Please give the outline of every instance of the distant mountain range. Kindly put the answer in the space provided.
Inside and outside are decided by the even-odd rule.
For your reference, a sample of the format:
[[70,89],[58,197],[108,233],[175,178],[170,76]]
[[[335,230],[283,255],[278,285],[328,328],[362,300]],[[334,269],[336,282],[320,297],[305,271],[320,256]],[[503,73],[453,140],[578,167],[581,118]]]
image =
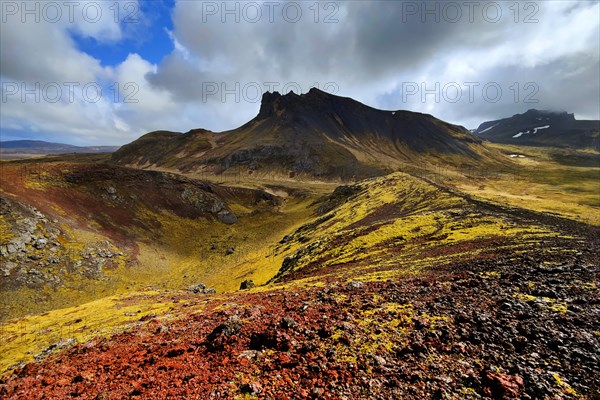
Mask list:
[[565,112],[559,112],[531,109],[522,114],[516,114],[511,117],[482,123],[473,133],[483,139],[498,143],[537,146],[547,146],[581,148],[591,148],[600,151],[600,120],[576,120],[573,114]]
[[67,144],[47,142],[36,140],[16,140],[12,141],[0,141],[0,154],[9,155],[21,154],[26,155],[46,155],[55,154],[78,153],[107,153],[116,151],[119,147],[117,146],[76,146]]
[[332,95],[314,88],[302,96],[291,92],[285,95],[267,92],[263,95],[260,110],[256,117],[237,129],[219,133],[198,129],[184,133],[161,131],[151,132],[113,153],[113,159],[116,163],[138,167],[159,167],[174,168],[183,171],[202,171],[221,172],[233,169],[246,173],[275,173],[288,175],[305,174],[318,177],[341,178],[373,176],[416,163],[429,162],[478,165],[495,159],[496,155],[481,145],[481,140],[462,127],[442,121],[430,115],[406,111],[387,111],[375,109],[352,99]]

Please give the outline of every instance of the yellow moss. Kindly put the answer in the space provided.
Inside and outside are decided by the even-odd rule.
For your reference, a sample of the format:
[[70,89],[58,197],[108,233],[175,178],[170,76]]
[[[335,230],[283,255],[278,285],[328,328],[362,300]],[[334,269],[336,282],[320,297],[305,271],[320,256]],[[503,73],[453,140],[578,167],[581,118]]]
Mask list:
[[512,173],[503,173],[493,177],[479,178],[476,183],[471,176],[455,176],[449,183],[477,198],[538,211],[557,213],[565,217],[597,225],[600,225],[600,198],[598,194],[598,181],[600,177],[600,168],[562,165],[556,162],[552,156],[556,149],[537,147],[525,147],[495,144],[487,144],[506,153],[526,154],[528,158],[516,160],[520,164],[513,167]]
[[525,294],[516,294],[513,296],[522,301],[527,302],[534,302],[532,301],[540,300],[548,304],[550,309],[555,312],[563,314],[567,312],[568,308],[566,304],[555,299],[550,298],[546,297],[541,297],[539,298],[531,295]]
[[[376,252],[371,251],[372,247],[380,246],[386,242],[393,241],[392,246],[420,237],[432,234],[436,231],[436,222],[434,213],[427,213],[418,215],[410,216],[403,219],[399,219],[390,224],[381,227],[364,235],[359,236],[343,246],[337,249],[337,254],[333,253],[334,258],[328,261],[325,265],[329,265],[342,263],[350,261],[354,261],[373,256]],[[418,231],[413,230],[416,227],[420,227]],[[355,233],[360,234],[360,230]]]
[[577,397],[583,397],[577,393],[569,384],[562,380],[559,374],[557,373],[552,373],[552,375],[554,379],[556,384],[567,394]]
[[255,395],[245,393],[243,394],[239,394],[235,395],[234,399],[239,400],[237,399],[241,400],[258,399],[259,397]]
[[[366,190],[330,212],[331,219],[320,224],[304,235],[311,240],[303,243],[293,242],[286,245],[285,255],[290,255],[301,249],[307,249],[292,269],[298,270],[308,265],[327,267],[344,266],[343,273],[355,273],[376,280],[391,276],[386,270],[381,274],[366,272],[374,266],[379,270],[393,268],[396,275],[408,272],[413,273],[419,270],[413,266],[417,261],[422,268],[430,266],[437,262],[446,262],[440,257],[434,257],[423,263],[419,261],[426,259],[430,249],[451,247],[461,243],[490,238],[506,237],[514,239],[514,243],[495,247],[496,250],[507,249],[511,250],[537,242],[547,236],[556,234],[547,229],[536,226],[516,225],[497,216],[483,215],[466,211],[464,199],[440,190],[434,186],[402,173],[397,173],[359,183]],[[450,252],[446,259],[467,255],[473,257],[489,248],[476,245],[474,250]],[[373,213],[378,213],[377,218],[369,218]]]
[[[350,362],[355,363],[357,355],[370,355],[382,352],[391,352],[400,344],[404,342],[410,333],[414,318],[418,317],[429,322],[429,330],[434,330],[439,321],[446,321],[448,317],[440,316],[432,316],[423,313],[419,315],[415,314],[412,305],[387,302],[368,310],[360,310],[354,313],[355,318],[353,322],[364,330],[372,332],[365,336],[361,335],[351,335],[352,346],[338,345],[336,359],[341,362]],[[345,332],[338,328],[332,335],[332,340],[337,341]],[[374,333],[374,327],[380,328],[381,333]],[[375,303],[383,299],[374,299]]]
[[50,182],[46,179],[48,176],[47,172],[41,171],[40,173],[30,174],[24,177],[24,187],[28,189],[37,190],[41,191],[45,190],[50,186]]
[[433,331],[431,330],[435,330],[436,327],[439,322],[446,322],[450,319],[449,318],[445,316],[434,316],[423,313],[419,316],[419,317],[428,321],[429,322],[429,326],[428,330]]
[[566,304],[564,303],[559,302],[550,306],[550,309],[558,313],[559,313],[563,314],[567,312],[568,308]]
[[537,299],[535,296],[524,294],[515,294],[514,297],[515,297],[519,300],[526,302],[532,302],[536,300]]
[[478,399],[482,397],[477,393],[478,392],[474,389],[469,387],[462,387],[459,392],[460,396],[461,397],[455,398],[460,400],[467,399]]
[[583,282],[585,281],[578,280],[574,280],[573,283],[574,284],[580,287],[585,289],[589,289],[593,290],[597,288],[597,286],[595,282],[589,281]]
[[[342,302],[348,299],[348,295],[344,294],[346,293],[335,292],[332,296],[337,302]],[[375,296],[377,296],[376,294]]]
[[500,278],[501,274],[499,272],[495,271],[487,271],[489,272],[484,272],[480,273],[480,276],[485,279],[496,278]]
[[[163,313],[173,306],[172,302],[160,299],[157,292],[146,292],[144,293],[131,293],[126,296],[112,296],[74,307],[55,310],[36,316],[29,316],[0,325],[1,338],[0,343],[0,374],[5,372],[9,366],[22,361],[27,362],[33,360],[33,356],[39,353],[52,344],[67,339],[74,339],[80,343],[85,342],[95,337],[102,336],[108,336],[120,329],[127,328],[128,324],[136,324],[142,316],[151,313]],[[122,303],[126,298],[127,304]]]
[[60,215],[65,216],[68,214],[62,208],[55,204],[50,205],[51,209]]
[[[145,285],[160,285],[165,288],[181,288],[200,282],[215,288],[220,292],[238,290],[241,282],[249,278],[259,285],[263,285],[277,273],[286,254],[276,252],[275,245],[286,234],[300,225],[308,216],[311,210],[307,207],[311,200],[302,200],[303,207],[298,207],[298,203],[290,201],[283,212],[266,211],[252,214],[252,216],[240,215],[237,224],[227,225],[211,220],[182,218],[169,213],[153,213],[147,210],[140,213],[141,218],[160,222],[161,227],[157,232],[161,246],[140,243],[139,265],[128,270],[127,275],[123,277]],[[225,251],[231,247],[235,248],[233,254],[226,256]],[[190,236],[190,232],[197,232],[197,237]]]
[[[336,361],[341,363],[356,364],[357,360],[356,355],[349,354],[347,353],[343,353],[345,354],[337,355],[336,353]],[[341,352],[341,346],[338,346],[337,351],[338,353]]]
[[0,244],[5,244],[9,242],[10,240],[14,238],[10,224],[6,221],[3,215],[0,215]]

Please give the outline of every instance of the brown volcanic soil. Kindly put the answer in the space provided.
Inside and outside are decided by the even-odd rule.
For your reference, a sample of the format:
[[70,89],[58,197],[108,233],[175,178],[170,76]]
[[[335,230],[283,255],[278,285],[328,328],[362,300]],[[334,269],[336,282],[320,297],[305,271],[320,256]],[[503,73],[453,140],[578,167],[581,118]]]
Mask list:
[[[1,381],[0,395],[5,398],[52,398],[113,399],[134,397],[149,399],[178,398],[233,398],[246,394],[269,399],[326,399],[511,398],[534,399],[600,398],[600,330],[598,285],[599,278],[598,255],[586,241],[578,241],[577,253],[570,254],[545,251],[559,243],[550,243],[520,255],[507,253],[488,260],[468,261],[432,270],[427,275],[384,282],[333,282],[323,288],[287,289],[231,294],[226,300],[180,294],[178,306],[172,311],[183,316],[177,321],[148,320],[131,331],[72,348],[16,370]],[[207,300],[204,312],[190,315],[188,306]]]

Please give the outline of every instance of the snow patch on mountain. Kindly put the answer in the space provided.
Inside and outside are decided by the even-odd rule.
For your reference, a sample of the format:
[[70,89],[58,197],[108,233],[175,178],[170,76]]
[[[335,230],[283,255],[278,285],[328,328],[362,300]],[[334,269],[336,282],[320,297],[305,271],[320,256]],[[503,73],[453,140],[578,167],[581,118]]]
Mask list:
[[536,134],[539,130],[546,129],[550,127],[550,125],[544,125],[546,126],[537,127],[533,129],[533,132],[530,131],[532,130],[528,130],[524,132],[519,132],[511,137],[516,138],[518,138],[525,134]]
[[489,127],[480,132],[480,133],[484,133],[494,128],[500,124],[496,124],[494,125]]
[[543,126],[534,128],[533,134],[536,134],[538,130],[546,129],[550,127],[550,125],[547,125]]

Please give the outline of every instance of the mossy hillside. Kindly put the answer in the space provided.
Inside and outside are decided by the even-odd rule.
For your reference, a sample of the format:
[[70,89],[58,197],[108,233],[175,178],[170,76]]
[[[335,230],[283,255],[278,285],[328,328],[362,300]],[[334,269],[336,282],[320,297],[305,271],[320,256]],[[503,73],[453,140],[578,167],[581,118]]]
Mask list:
[[[521,154],[527,157],[512,159],[514,164],[510,172],[490,170],[488,175],[472,176],[445,175],[442,182],[466,192],[477,198],[537,211],[555,213],[568,218],[600,226],[600,166],[598,162],[600,155],[593,150],[581,151],[536,147],[490,144],[488,145],[507,154]],[[586,160],[593,156],[593,162],[575,163],[567,163],[563,162],[565,152]]]
[[304,269],[317,270],[329,267],[327,274],[341,266],[340,273],[349,273],[348,269],[360,275],[374,266],[378,268],[396,265],[398,269],[417,261],[429,260],[432,264],[445,258],[443,254],[459,257],[475,255],[488,247],[485,243],[499,242],[509,240],[515,249],[538,242],[545,237],[557,235],[547,228],[518,223],[505,216],[482,212],[471,205],[463,198],[453,195],[417,178],[402,173],[398,173],[383,177],[361,182],[363,190],[329,213],[319,217],[296,232],[291,242],[277,246],[276,254],[284,254],[293,260],[292,267],[282,272],[287,273]]
[[[119,291],[123,297],[127,291],[152,287],[170,289],[181,289],[195,283],[202,282],[219,290],[237,290],[242,279],[252,279],[259,285],[268,281],[279,269],[286,258],[308,248],[290,272],[301,272],[307,267],[319,269],[319,273],[295,276],[293,281],[253,289],[249,292],[269,290],[274,287],[297,288],[304,286],[325,286],[328,280],[385,280],[407,274],[419,274],[432,268],[450,266],[458,259],[465,256],[476,258],[481,254],[502,247],[521,252],[554,233],[544,227],[515,224],[511,219],[473,209],[464,198],[451,194],[419,179],[401,173],[361,182],[364,190],[324,216],[313,215],[315,194],[304,197],[290,197],[279,210],[254,210],[246,204],[232,204],[239,217],[239,222],[232,226],[223,225],[210,218],[187,218],[164,212],[142,209],[136,211],[137,217],[156,226],[151,235],[140,226],[134,228],[139,252],[137,264],[124,266],[109,272],[110,280],[102,281],[106,288],[86,295],[105,296]],[[379,345],[389,346],[392,342],[383,337],[374,337],[360,345],[365,352],[377,351]],[[425,317],[412,315],[409,308],[396,310],[398,319],[390,329],[399,330],[405,317]],[[77,302],[77,289],[71,289],[69,301]],[[83,294],[87,289],[87,282],[81,281],[78,286]],[[295,231],[290,240],[279,243],[283,236]],[[233,254],[225,255],[230,245],[235,247]],[[117,318],[106,327],[124,322]],[[306,222],[307,228],[296,229]],[[493,273],[484,279],[495,279]],[[393,312],[386,306],[382,312]]]

